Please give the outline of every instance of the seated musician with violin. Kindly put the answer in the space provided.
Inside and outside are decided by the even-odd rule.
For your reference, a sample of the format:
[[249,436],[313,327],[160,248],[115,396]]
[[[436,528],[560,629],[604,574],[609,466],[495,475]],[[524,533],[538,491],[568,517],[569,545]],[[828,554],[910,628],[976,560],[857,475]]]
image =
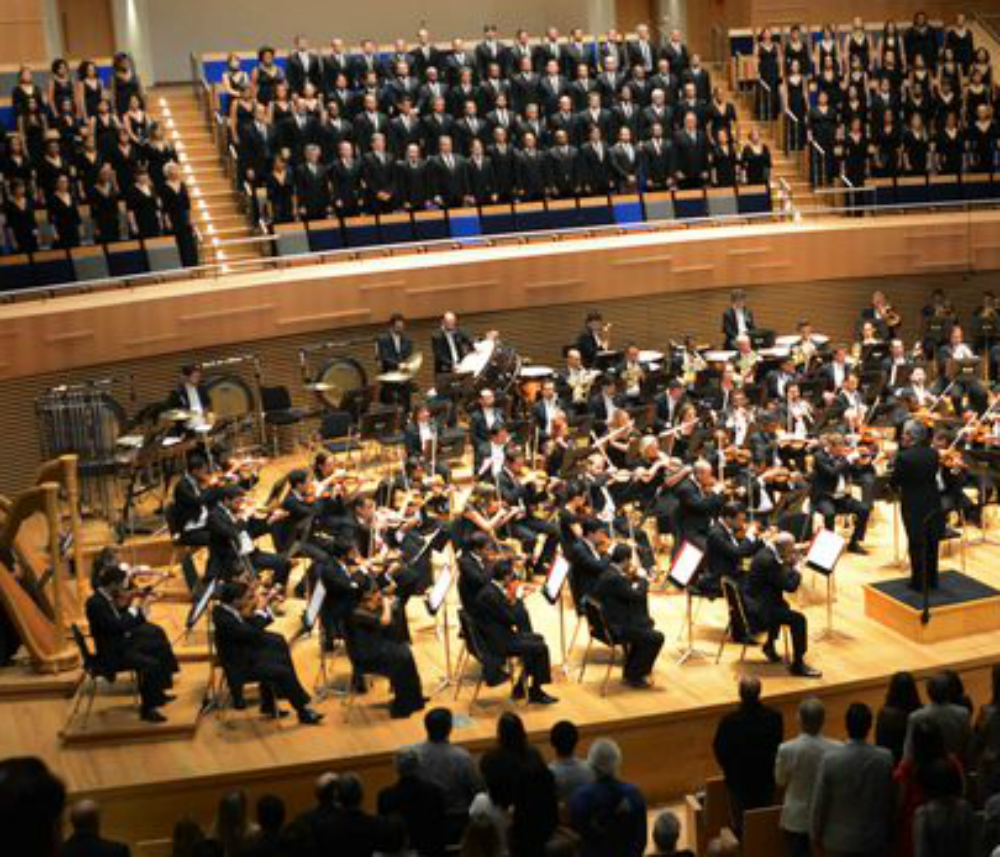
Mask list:
[[357,604],[361,594],[361,580],[352,574],[347,564],[347,559],[354,546],[338,541],[333,541],[324,553],[324,558],[313,562],[310,567],[308,575],[313,587],[322,584],[323,594],[319,612],[319,617],[323,633],[323,651],[332,651],[334,640],[344,637],[347,620]]
[[718,598],[722,594],[721,583],[724,578],[739,581],[745,576],[744,565],[763,545],[757,536],[759,526],[748,524],[744,507],[736,503],[727,503],[710,527],[706,541],[704,562],[700,573],[692,585],[695,594]]
[[279,506],[284,515],[272,523],[271,532],[275,549],[283,556],[302,555],[317,561],[325,559],[326,553],[321,545],[313,540],[313,526],[326,492],[326,485],[312,481],[309,471],[305,469],[296,469],[286,474],[287,491]]
[[775,643],[783,626],[788,626],[792,639],[792,661],[788,670],[792,675],[807,678],[820,678],[822,673],[805,662],[808,645],[808,627],[806,617],[800,612],[793,610],[784,599],[785,594],[795,592],[801,584],[801,574],[797,568],[798,558],[794,537],[788,533],[779,533],[754,555],[744,585],[744,599],[751,632],[767,632],[767,640],[762,650],[771,663],[780,663],[782,659],[775,649]]
[[677,488],[678,507],[677,512],[677,538],[675,544],[675,550],[679,549],[682,543],[688,542],[704,550],[712,523],[722,511],[724,504],[722,493],[723,486],[718,483],[715,473],[708,461],[698,460],[693,465],[690,474]]
[[590,399],[587,409],[594,419],[594,430],[599,435],[605,434],[610,426],[616,412],[624,408],[624,399],[619,395],[617,379],[612,375],[607,374],[601,377],[599,389]]
[[245,709],[244,688],[247,683],[260,682],[261,712],[266,716],[278,718],[284,715],[277,706],[277,699],[287,699],[295,710],[300,723],[313,726],[321,722],[323,716],[310,708],[310,698],[298,678],[287,641],[279,634],[266,630],[274,618],[269,605],[275,594],[241,581],[230,581],[220,586],[216,603],[212,610],[215,647],[232,696],[234,709]]
[[[555,524],[543,518],[542,508],[548,501],[548,476],[543,472],[535,472],[528,469],[525,451],[518,447],[510,447],[507,452],[507,462],[497,479],[497,486],[506,507],[520,511],[508,524],[510,535],[520,543],[527,558],[527,570],[529,574],[544,573],[552,562],[558,545],[558,530]],[[537,547],[540,541],[542,546],[536,560]]]
[[591,595],[600,605],[605,623],[614,641],[623,644],[625,649],[624,682],[632,688],[646,688],[650,686],[649,678],[665,640],[664,635],[656,629],[648,610],[648,582],[628,545],[619,544],[612,551],[610,564],[597,580]]
[[[520,660],[524,669],[513,691],[513,699],[522,699],[527,695],[527,702],[546,705],[556,703],[557,698],[547,693],[543,687],[551,682],[550,656],[545,638],[525,626],[526,611],[521,603],[522,596],[521,585],[512,575],[512,565],[507,562],[496,562],[493,569],[491,582],[483,587],[476,597],[475,620],[485,651],[500,662],[512,657]],[[486,682],[494,685],[504,681],[504,676],[492,671]]]
[[814,465],[810,490],[810,503],[813,511],[823,516],[825,528],[834,532],[837,514],[848,514],[854,517],[854,526],[847,548],[849,552],[863,555],[868,553],[863,545],[871,508],[848,493],[858,455],[851,455],[843,435],[837,432],[830,432],[821,439],[821,447],[814,453]]
[[264,570],[271,572],[275,583],[283,589],[287,584],[291,569],[289,560],[278,554],[264,551],[256,546],[255,540],[268,532],[270,524],[284,516],[280,509],[265,519],[256,517],[252,506],[247,503],[247,494],[237,486],[228,486],[221,491],[218,504],[209,512],[207,526],[210,537],[209,577],[227,580],[247,574],[255,575]]
[[788,385],[798,382],[798,375],[795,369],[795,360],[790,353],[781,359],[777,367],[768,373],[765,378],[766,394],[768,399],[772,401],[784,401]]
[[596,518],[582,515],[579,524],[579,537],[574,531],[567,532],[564,544],[564,553],[569,566],[568,580],[575,608],[578,614],[583,614],[583,599],[591,593],[597,581],[610,564],[611,537],[604,525]]
[[474,617],[477,606],[476,599],[481,589],[490,582],[494,552],[492,540],[485,532],[475,532],[470,537],[466,548],[458,556],[458,581],[457,585],[461,607],[465,612]]
[[86,616],[95,645],[97,664],[101,674],[111,677],[121,671],[133,671],[137,674],[141,720],[154,723],[166,722],[166,718],[158,709],[175,699],[168,692],[173,683],[173,674],[180,670],[169,642],[162,630],[147,621],[148,603],[153,594],[153,587],[138,587],[130,584],[128,572],[117,564],[107,564],[99,573],[96,590],[86,601]]
[[540,444],[549,439],[553,432],[553,424],[557,418],[564,413],[557,395],[556,382],[550,379],[542,382],[538,398],[532,405],[530,411],[530,416],[533,432],[537,432],[537,439]]
[[389,715],[394,719],[404,719],[423,709],[427,700],[424,696],[420,677],[409,644],[399,639],[396,611],[393,597],[369,580],[347,621],[347,644],[351,662],[356,673],[383,675],[389,679],[393,694]]
[[959,532],[948,527],[948,519],[953,514],[958,514],[960,518],[979,525],[981,511],[967,494],[965,490],[970,481],[968,464],[962,453],[964,447],[975,441],[976,435],[972,434],[967,442],[964,434],[956,439],[955,433],[944,430],[938,430],[933,433],[932,445],[939,457],[940,466],[937,486],[940,494],[941,509],[944,516],[942,524],[944,538],[954,538],[959,536]]
[[679,423],[683,407],[688,400],[684,383],[678,378],[673,378],[669,380],[666,389],[654,398],[655,427],[657,432],[661,432],[667,429],[674,427]]
[[[187,470],[174,487],[173,502],[166,510],[167,523],[172,536],[178,544],[191,548],[208,547],[211,540],[208,528],[209,511],[216,504],[221,489],[214,484],[207,460],[201,454],[191,454],[188,459]],[[182,560],[182,570],[189,589],[193,592],[199,588],[201,583],[191,555],[187,552]]]

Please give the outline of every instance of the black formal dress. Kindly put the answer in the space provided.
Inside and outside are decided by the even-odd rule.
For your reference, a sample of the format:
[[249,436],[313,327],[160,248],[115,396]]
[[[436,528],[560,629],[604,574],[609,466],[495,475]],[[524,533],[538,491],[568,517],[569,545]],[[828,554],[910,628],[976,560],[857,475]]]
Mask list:
[[167,221],[168,228],[174,234],[182,264],[186,267],[192,267],[198,265],[199,259],[196,237],[191,221],[191,204],[187,186],[182,182],[176,190],[166,181],[160,192],[162,209]]
[[929,587],[935,589],[938,583],[939,544],[944,524],[938,478],[940,467],[938,451],[922,444],[901,449],[896,455],[890,482],[900,493],[902,517],[907,536],[911,570],[910,587],[916,590],[923,590],[925,578]]

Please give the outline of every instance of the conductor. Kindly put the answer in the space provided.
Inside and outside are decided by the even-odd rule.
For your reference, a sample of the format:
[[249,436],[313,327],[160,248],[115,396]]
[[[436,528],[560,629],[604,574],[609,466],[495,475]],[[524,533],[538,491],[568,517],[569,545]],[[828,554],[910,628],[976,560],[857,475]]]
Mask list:
[[896,456],[891,477],[891,485],[901,494],[901,513],[907,536],[911,572],[909,586],[916,591],[923,591],[925,583],[931,590],[938,586],[939,545],[943,528],[944,519],[938,482],[940,464],[938,451],[929,445],[927,428],[922,424],[910,419],[903,427],[901,448]]

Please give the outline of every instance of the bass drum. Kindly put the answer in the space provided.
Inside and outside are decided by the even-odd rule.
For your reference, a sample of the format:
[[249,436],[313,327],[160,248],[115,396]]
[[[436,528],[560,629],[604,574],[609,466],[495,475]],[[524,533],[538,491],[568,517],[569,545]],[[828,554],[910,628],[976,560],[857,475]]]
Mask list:
[[326,405],[335,410],[340,409],[348,392],[355,390],[366,388],[368,383],[366,372],[360,363],[351,357],[336,357],[322,366],[314,379],[315,384],[329,385],[329,389],[318,390],[317,395]]
[[488,389],[505,393],[509,391],[516,381],[521,371],[522,363],[521,359],[515,350],[511,347],[498,343],[492,352],[485,366],[475,379],[475,388],[477,392],[483,389]]
[[205,381],[211,404],[211,410],[217,420],[238,418],[251,414],[254,410],[254,397],[251,387],[238,376],[227,374],[210,377]]

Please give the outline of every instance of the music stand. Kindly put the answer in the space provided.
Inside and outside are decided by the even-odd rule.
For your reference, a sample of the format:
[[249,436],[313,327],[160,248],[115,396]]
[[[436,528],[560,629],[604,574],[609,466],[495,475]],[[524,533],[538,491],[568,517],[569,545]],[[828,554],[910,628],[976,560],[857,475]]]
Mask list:
[[[449,615],[447,599],[454,579],[454,575],[451,564],[446,561],[442,567],[437,579],[425,597],[425,606],[430,616],[435,619],[435,633],[440,634],[441,628],[436,620],[440,614],[443,627],[443,643],[445,666],[445,672],[432,694],[434,696],[453,685],[452,663],[450,645],[450,632]],[[426,544],[430,545],[430,538]]]
[[[1000,451],[981,449],[964,450],[963,455],[970,463],[969,472],[976,476],[981,488],[984,484],[1000,484]],[[1000,542],[990,540],[987,533],[986,520],[986,509],[984,504],[980,511],[980,540],[974,544],[980,545],[987,544],[995,546],[1000,545]]]
[[541,590],[543,596],[550,604],[558,606],[560,635],[561,668],[565,676],[569,674],[568,655],[566,644],[566,633],[564,600],[562,596],[564,587],[569,575],[569,564],[560,551],[554,559]]
[[575,471],[579,463],[586,460],[593,453],[593,447],[588,445],[579,447],[571,447],[566,450],[560,470],[560,477],[565,478],[571,477]]
[[827,583],[826,614],[826,628],[817,636],[817,640],[833,639],[837,636],[833,627],[834,571],[846,547],[846,540],[840,535],[832,530],[820,529],[814,535],[805,559],[805,566],[825,576]]
[[696,580],[703,566],[706,552],[693,543],[685,541],[676,555],[667,574],[667,580],[685,592],[686,602],[687,644],[681,653],[676,665],[683,666],[687,661],[700,657],[708,658],[707,654],[696,649],[694,645],[693,622],[693,599],[691,587]]
[[749,332],[752,348],[756,350],[773,347],[776,340],[775,331],[771,329],[759,328]]
[[594,368],[602,372],[606,372],[616,366],[621,360],[623,356],[623,351],[619,350],[607,350],[598,352],[595,359]]
[[946,363],[946,376],[951,380],[955,380],[961,378],[975,378],[980,370],[982,361],[979,357],[964,359],[949,359]]
[[879,342],[862,346],[862,365],[881,364],[889,355],[889,344],[884,342]]

